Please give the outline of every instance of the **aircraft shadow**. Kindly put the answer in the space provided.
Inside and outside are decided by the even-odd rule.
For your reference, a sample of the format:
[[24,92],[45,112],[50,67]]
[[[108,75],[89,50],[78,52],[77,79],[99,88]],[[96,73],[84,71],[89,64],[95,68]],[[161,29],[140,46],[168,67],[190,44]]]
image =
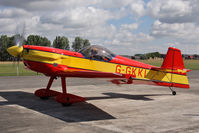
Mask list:
[[67,122],[77,122],[90,121],[99,120],[114,119],[116,118],[112,116],[96,106],[85,102],[86,103],[78,103],[68,107],[64,107],[59,104],[54,100],[56,99],[51,98],[47,100],[42,100],[31,93],[19,91],[15,91],[13,92],[0,92],[0,96],[1,96],[7,100],[8,101],[4,101],[0,102],[0,106],[14,104],[16,104],[35,111],[45,114],[64,121]]
[[134,95],[128,94],[114,93],[111,92],[107,93],[101,93],[107,96],[95,97],[88,97],[85,99],[90,100],[95,100],[106,99],[121,98],[136,100],[141,100],[148,101],[155,100],[147,97],[151,96],[155,96],[170,95],[168,94],[158,94],[144,95]]

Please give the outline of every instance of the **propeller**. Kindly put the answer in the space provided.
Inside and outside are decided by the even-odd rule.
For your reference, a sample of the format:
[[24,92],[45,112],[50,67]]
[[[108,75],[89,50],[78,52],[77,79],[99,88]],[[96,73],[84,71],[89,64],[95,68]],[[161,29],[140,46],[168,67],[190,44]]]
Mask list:
[[[17,77],[19,74],[19,63],[21,59],[20,58],[22,57],[23,47],[23,43],[25,39],[24,34],[25,36],[25,23],[21,29],[21,31],[22,31],[20,35],[19,33],[14,36],[14,41],[15,45],[11,47],[10,47],[7,49],[8,53],[15,57],[13,61],[14,65],[15,63],[16,60],[17,62],[17,68],[16,66],[17,72]],[[19,28],[18,26],[16,29]]]
[[[18,46],[19,48],[24,45],[23,44],[23,43],[25,39],[24,35],[25,37],[25,23],[24,23],[22,28],[19,27],[19,26],[15,29],[19,32],[15,34],[14,40],[15,42],[15,46]],[[19,34],[20,32],[19,33],[20,29],[22,29],[21,32],[21,34]]]

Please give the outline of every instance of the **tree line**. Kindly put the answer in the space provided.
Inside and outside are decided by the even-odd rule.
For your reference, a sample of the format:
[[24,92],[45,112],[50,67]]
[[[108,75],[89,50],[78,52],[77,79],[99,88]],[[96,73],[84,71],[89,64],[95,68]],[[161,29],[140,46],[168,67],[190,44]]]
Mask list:
[[[74,51],[78,51],[83,48],[91,45],[88,39],[84,39],[80,37],[75,37],[74,41],[72,42],[72,46],[70,47],[68,38],[64,36],[56,36],[56,37],[51,45],[51,41],[48,38],[37,35],[30,35],[26,38],[28,39],[24,39],[23,44],[25,45],[29,45],[46,46],[51,47],[68,50]],[[6,35],[1,35],[0,40],[0,61],[9,61],[13,60],[13,57],[7,52],[7,48],[8,48],[15,45],[15,40],[16,36],[20,36],[19,35],[15,35],[10,37]]]
[[135,57],[139,57],[141,59],[147,59],[152,58],[153,59],[157,57],[157,58],[161,58],[161,54],[158,52],[151,52],[153,53],[139,54],[135,54]]

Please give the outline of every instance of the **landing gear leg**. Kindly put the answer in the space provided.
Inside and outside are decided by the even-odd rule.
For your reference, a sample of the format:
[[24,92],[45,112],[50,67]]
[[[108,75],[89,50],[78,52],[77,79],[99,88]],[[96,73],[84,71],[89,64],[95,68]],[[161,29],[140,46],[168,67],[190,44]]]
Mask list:
[[61,77],[62,87],[62,93],[56,96],[56,101],[60,103],[64,106],[69,106],[73,104],[74,103],[82,102],[86,101],[86,98],[85,98],[75,95],[67,93],[66,84],[66,79],[65,77]]
[[50,77],[50,79],[46,88],[43,88],[35,91],[35,95],[39,97],[44,100],[50,98],[48,97],[52,97],[55,96],[59,94],[60,93],[52,90],[50,90],[50,88],[51,86],[55,78],[56,77],[51,76],[53,77]]
[[169,86],[170,91],[171,89],[172,95],[176,95],[176,91],[175,91],[170,87]]

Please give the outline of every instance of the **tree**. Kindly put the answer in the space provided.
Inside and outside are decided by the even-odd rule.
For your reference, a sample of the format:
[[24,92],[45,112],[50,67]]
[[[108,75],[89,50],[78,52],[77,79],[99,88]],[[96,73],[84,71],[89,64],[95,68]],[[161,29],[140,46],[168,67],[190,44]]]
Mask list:
[[76,52],[80,50],[82,46],[83,40],[82,38],[78,37],[77,36],[72,44],[73,51],[77,51]]
[[69,41],[67,37],[61,36],[63,37],[57,36],[56,36],[55,40],[53,42],[53,47],[56,48],[70,50]]
[[15,37],[16,35],[9,37],[8,48],[15,45]]
[[25,44],[30,45],[45,46],[51,46],[51,42],[45,37],[42,37],[38,35],[29,35],[27,38],[27,40]]
[[90,46],[90,43],[88,39],[85,39],[85,40],[80,37],[76,37],[73,43],[72,44],[73,51],[78,51],[83,48],[87,46]]
[[90,45],[90,43],[88,39],[85,39],[83,42],[83,47],[91,46]]
[[145,60],[149,58],[145,55],[147,54],[142,54],[140,57],[140,59]]
[[149,58],[153,58],[157,57],[160,58],[161,56],[159,52],[151,52],[153,53],[148,53],[145,55]]
[[10,37],[9,37],[6,35],[2,35],[0,38],[0,60],[2,61],[6,61],[14,59],[13,58],[7,51],[7,48],[13,46],[14,44],[14,36]]
[[[16,45],[15,42],[15,38],[20,38],[22,37],[18,34],[15,35],[10,37],[9,37],[6,35],[1,35],[0,38],[0,60],[3,61],[12,60],[14,57],[10,55],[7,51],[7,48],[12,47],[10,46]],[[25,45],[29,45],[46,46],[51,46],[51,42],[47,39],[49,38],[38,36],[40,35],[29,35],[27,38],[27,40],[24,40],[23,44]],[[70,49],[69,42],[68,38],[63,36],[62,37],[58,36],[57,36],[53,42],[53,47],[63,49],[69,50]],[[88,39],[85,39],[85,40],[80,37],[76,37],[73,43],[72,42],[72,47],[74,51],[78,51],[83,48],[91,45]]]
[[7,35],[2,35],[0,39],[0,60],[2,61],[6,60],[7,56],[7,51],[6,50],[8,46],[9,38],[8,39]]
[[51,44],[50,40],[49,40],[45,37],[41,37],[40,47],[41,46],[51,46]]

